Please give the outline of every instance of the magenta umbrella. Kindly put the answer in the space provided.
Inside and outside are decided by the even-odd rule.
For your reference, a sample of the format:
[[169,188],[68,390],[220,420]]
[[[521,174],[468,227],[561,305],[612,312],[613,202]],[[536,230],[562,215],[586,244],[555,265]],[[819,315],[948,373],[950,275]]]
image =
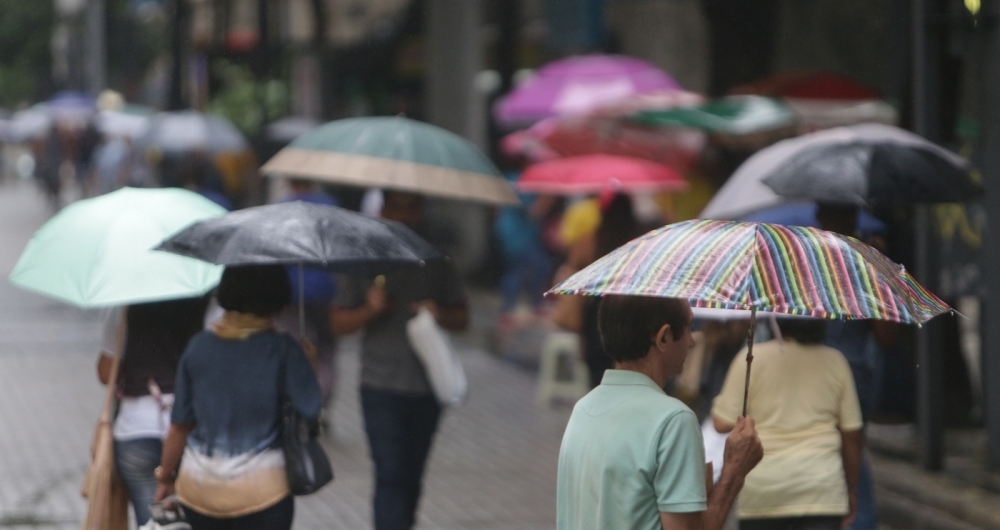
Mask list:
[[632,57],[617,55],[587,55],[567,58],[544,65],[532,78],[518,86],[495,106],[494,115],[501,126],[514,128],[528,126],[540,120],[551,116],[580,114],[588,112],[599,106],[638,94],[663,89],[681,89],[680,85],[666,73],[649,63]]

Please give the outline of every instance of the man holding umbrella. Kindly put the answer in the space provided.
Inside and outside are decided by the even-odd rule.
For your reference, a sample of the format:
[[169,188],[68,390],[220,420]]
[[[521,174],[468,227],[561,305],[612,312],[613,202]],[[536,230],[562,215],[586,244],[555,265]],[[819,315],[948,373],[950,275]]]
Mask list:
[[[361,278],[344,277],[339,284],[331,320],[334,333],[339,336],[363,330],[361,401],[371,454],[375,467],[374,517],[376,530],[408,529],[413,527],[425,464],[442,409],[432,393],[425,371],[407,338],[406,325],[421,307],[427,308],[441,327],[451,331],[461,331],[467,327],[469,315],[463,288],[453,268],[445,261],[437,261],[420,268],[399,269],[373,282]],[[419,195],[387,190],[381,212],[382,218],[397,221],[416,231],[423,217],[423,198]]]
[[748,472],[762,459],[763,450],[752,419],[741,416],[726,443],[724,467],[719,482],[706,494],[705,454],[696,414],[679,401],[666,395],[662,389],[670,377],[680,373],[688,351],[694,344],[691,334],[692,312],[687,301],[671,298],[608,296],[602,299],[599,311],[600,336],[606,352],[615,360],[615,368],[606,371],[600,385],[577,403],[565,431],[559,457],[557,496],[557,529],[564,530],[627,528],[676,530],[721,528]]

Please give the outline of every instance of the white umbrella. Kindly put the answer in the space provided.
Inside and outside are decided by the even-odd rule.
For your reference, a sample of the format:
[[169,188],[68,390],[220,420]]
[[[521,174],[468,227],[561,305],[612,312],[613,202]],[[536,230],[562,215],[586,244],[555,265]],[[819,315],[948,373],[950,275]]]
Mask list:
[[265,133],[266,138],[272,141],[284,143],[288,143],[300,136],[314,129],[320,125],[319,121],[315,119],[303,116],[289,116],[271,123],[266,126]]
[[249,148],[249,144],[240,131],[228,120],[220,116],[205,114],[195,111],[162,112],[153,117],[148,130],[138,141],[140,148],[156,147],[165,152],[203,151],[213,153],[232,151],[243,151]]
[[52,116],[43,108],[39,106],[35,106],[15,113],[7,123],[6,127],[7,141],[14,142],[23,142],[44,137],[50,130],[53,124]]
[[151,117],[119,111],[109,110],[98,112],[96,123],[99,131],[105,135],[126,137],[136,139],[146,134],[150,127]]

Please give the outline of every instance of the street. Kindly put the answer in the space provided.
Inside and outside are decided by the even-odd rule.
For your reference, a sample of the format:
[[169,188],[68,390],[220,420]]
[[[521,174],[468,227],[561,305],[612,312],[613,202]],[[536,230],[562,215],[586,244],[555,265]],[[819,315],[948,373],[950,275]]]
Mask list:
[[[83,311],[13,287],[5,280],[30,236],[50,215],[42,196],[29,181],[0,183],[0,311],[0,423],[5,431],[0,438],[0,528],[78,529],[85,505],[78,491],[88,462],[91,438],[104,394],[95,373],[100,323],[99,311]],[[546,529],[554,527],[556,466],[560,439],[570,411],[566,405],[544,410],[534,405],[535,375],[494,358],[481,348],[491,315],[475,307],[472,331],[457,339],[471,390],[467,404],[445,413],[428,466],[417,526],[422,529]],[[341,344],[339,378],[332,434],[323,439],[336,474],[335,482],[314,496],[298,498],[294,529],[362,529],[371,527],[370,500],[372,473],[357,398],[358,357],[355,339]]]

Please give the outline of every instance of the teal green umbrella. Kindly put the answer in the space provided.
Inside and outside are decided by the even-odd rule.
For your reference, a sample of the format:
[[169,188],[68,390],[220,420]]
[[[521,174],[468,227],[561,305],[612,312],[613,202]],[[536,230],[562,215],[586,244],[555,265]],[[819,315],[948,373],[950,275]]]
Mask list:
[[9,278],[12,284],[85,308],[140,303],[202,295],[215,286],[221,277],[222,267],[178,255],[152,250],[164,240],[195,222],[224,214],[225,210],[199,194],[181,189],[146,189],[125,188],[102,196],[77,202],[65,208],[39,229],[29,242]]
[[680,107],[667,110],[642,112],[630,117],[631,121],[645,125],[659,127],[683,127],[701,129],[711,133],[742,135],[772,130],[793,125],[796,121],[796,115],[790,107],[774,99],[758,96],[730,96],[709,101],[702,105],[693,107]]
[[333,121],[303,134],[279,152],[261,168],[264,173],[354,186],[392,189],[451,199],[500,204],[518,204],[518,199],[511,186],[487,157],[468,141],[439,127],[397,116],[355,118]]

